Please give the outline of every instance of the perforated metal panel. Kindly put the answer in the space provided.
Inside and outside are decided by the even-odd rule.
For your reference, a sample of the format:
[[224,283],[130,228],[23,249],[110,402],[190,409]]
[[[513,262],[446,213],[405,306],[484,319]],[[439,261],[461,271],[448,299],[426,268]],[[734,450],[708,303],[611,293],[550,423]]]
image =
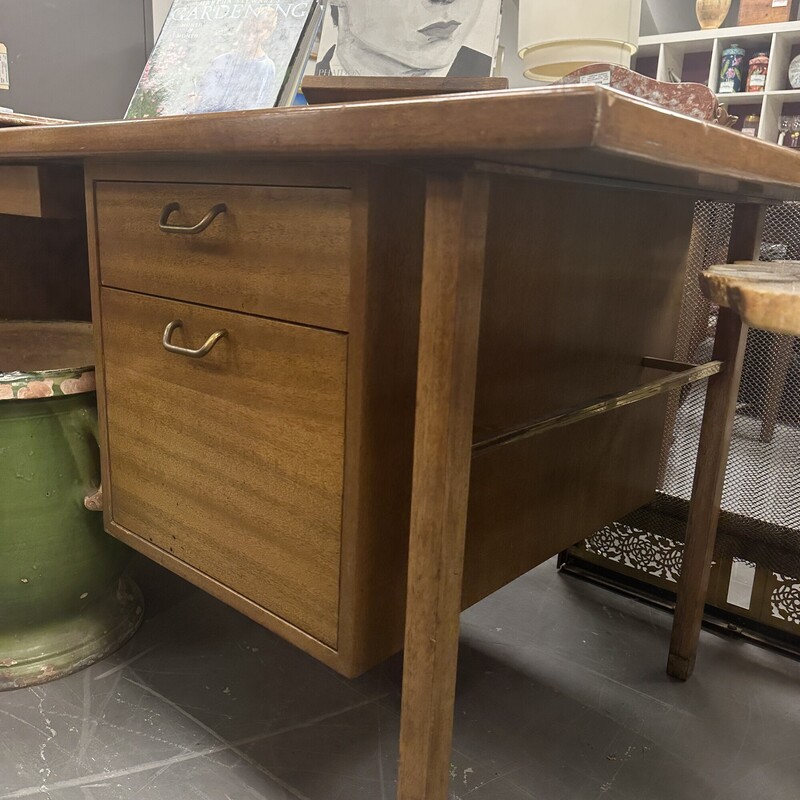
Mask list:
[[[799,340],[752,329],[749,335],[732,439],[709,603],[724,612],[753,621],[759,626],[795,636],[800,647],[800,358]],[[650,506],[606,528],[570,553],[569,560],[602,566],[607,581],[617,572],[621,579],[641,581],[661,590],[673,591],[680,569],[684,533],[705,396],[705,384],[697,384],[671,396],[661,462],[659,499]],[[699,290],[698,273],[707,266],[726,261],[733,211],[732,205],[700,201],[697,206],[675,359],[700,363],[710,360],[717,310],[706,301]],[[790,204],[768,210],[761,260],[800,259],[800,204]]]

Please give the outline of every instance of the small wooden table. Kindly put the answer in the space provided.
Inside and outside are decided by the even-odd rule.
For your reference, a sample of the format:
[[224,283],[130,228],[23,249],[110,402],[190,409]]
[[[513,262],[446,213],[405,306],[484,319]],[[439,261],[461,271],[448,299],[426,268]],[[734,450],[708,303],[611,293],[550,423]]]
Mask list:
[[[584,86],[210,115],[201,117],[0,131],[0,196],[9,215],[18,191],[21,216],[0,216],[0,317],[86,318],[89,295],[96,332],[106,526],[110,533],[227,602],[345,675],[356,675],[405,645],[399,799],[445,800],[448,779],[460,611],[593,531],[650,500],[656,487],[667,389],[719,372],[721,362],[699,367],[672,362],[695,199],[712,198],[738,203],[731,260],[757,258],[761,206],[800,198],[800,175],[796,153],[674,114],[598,86]],[[83,179],[86,198],[55,218],[36,204],[50,168],[58,168],[57,198],[74,197]]]

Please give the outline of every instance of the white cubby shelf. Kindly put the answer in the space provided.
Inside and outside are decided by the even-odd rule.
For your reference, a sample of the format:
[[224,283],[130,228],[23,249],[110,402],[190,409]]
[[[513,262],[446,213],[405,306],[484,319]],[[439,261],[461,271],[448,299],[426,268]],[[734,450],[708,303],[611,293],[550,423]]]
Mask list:
[[767,141],[777,142],[779,119],[783,114],[800,115],[800,89],[791,89],[788,77],[789,64],[796,55],[800,55],[800,20],[780,24],[727,27],[710,30],[700,30],[641,37],[633,65],[634,69],[658,80],[668,81],[673,78],[705,84],[715,92],[719,89],[722,53],[731,44],[737,44],[746,50],[745,62],[761,51],[768,53],[770,59],[765,88],[762,92],[742,92],[734,94],[718,94],[719,101],[740,117],[737,127],[741,128],[747,114],[758,114],[760,118],[758,137]]

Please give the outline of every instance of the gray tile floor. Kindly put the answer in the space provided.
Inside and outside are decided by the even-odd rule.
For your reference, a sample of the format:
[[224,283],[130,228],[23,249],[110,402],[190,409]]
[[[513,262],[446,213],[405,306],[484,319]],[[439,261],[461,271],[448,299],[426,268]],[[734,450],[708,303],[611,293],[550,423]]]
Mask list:
[[[686,686],[668,680],[664,670],[670,616],[556,572],[551,561],[464,613],[451,789],[458,800],[798,800],[800,796],[800,663],[739,641],[704,633],[697,674]],[[113,800],[131,797],[143,800],[392,800],[394,796],[399,714],[400,661],[396,658],[357,681],[347,682],[253,623],[156,566],[138,560],[134,570],[148,599],[148,619],[140,632],[121,652],[85,671],[41,687],[0,694],[0,798],[52,798],[56,800]]]

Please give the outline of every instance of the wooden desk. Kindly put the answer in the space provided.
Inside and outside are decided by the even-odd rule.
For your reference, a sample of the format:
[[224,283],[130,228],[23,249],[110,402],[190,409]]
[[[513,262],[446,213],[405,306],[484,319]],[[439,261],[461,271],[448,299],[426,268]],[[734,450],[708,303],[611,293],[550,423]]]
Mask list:
[[[106,527],[112,534],[232,605],[343,674],[355,676],[406,644],[399,797],[403,800],[442,800],[446,797],[460,610],[652,497],[665,416],[664,395],[600,415],[639,386],[656,381],[673,352],[695,198],[714,197],[749,206],[800,198],[800,173],[795,153],[667,112],[600,87],[573,87],[0,132],[0,171],[17,164],[83,166],[88,224],[88,260],[74,244],[86,235],[79,220],[37,238],[21,217],[0,217],[0,315],[48,317],[84,315],[82,270],[89,272],[97,345]],[[563,408],[584,408],[606,395],[604,407],[560,417]],[[756,231],[737,233],[746,244],[751,258]],[[73,295],[56,292],[61,277]]]

